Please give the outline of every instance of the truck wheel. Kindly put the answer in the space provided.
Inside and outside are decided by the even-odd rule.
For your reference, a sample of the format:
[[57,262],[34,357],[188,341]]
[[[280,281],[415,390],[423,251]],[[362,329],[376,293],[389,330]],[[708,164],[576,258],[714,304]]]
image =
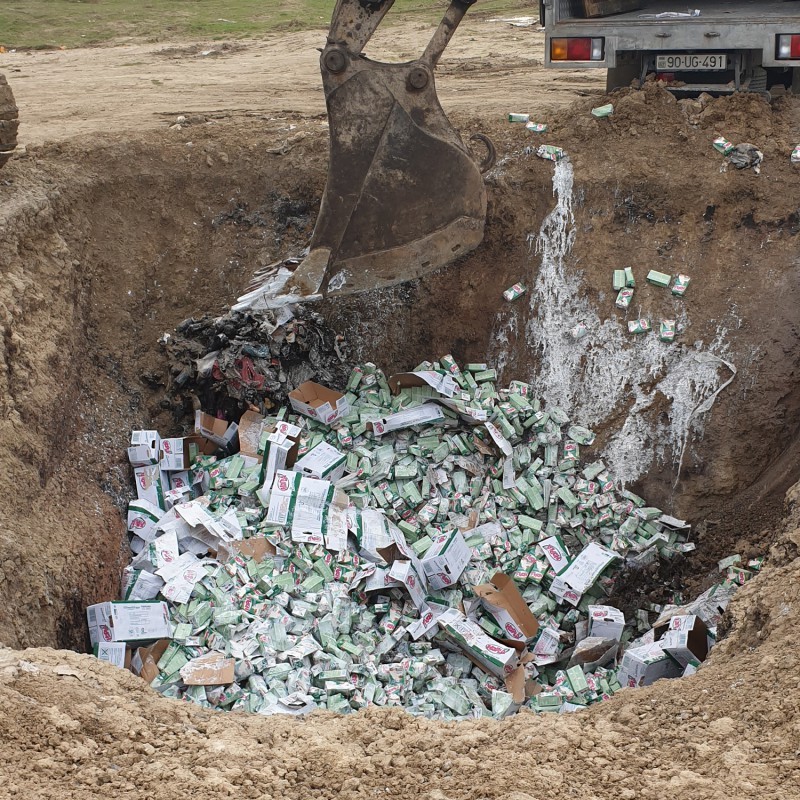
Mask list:
[[637,63],[616,66],[607,70],[607,77],[606,92],[610,92],[619,88],[628,88],[634,80],[639,80],[641,76],[641,65]]
[[11,89],[5,77],[0,73],[0,168],[8,161],[17,144],[18,112]]

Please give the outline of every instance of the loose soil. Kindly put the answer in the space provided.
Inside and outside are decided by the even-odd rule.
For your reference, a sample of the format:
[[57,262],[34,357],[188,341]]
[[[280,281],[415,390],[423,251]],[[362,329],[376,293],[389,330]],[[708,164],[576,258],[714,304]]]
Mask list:
[[[693,275],[686,301],[692,326],[678,347],[708,344],[726,327],[727,356],[740,372],[707,415],[678,475],[672,453],[657,461],[633,488],[698,527],[698,550],[676,565],[676,583],[692,593],[713,580],[715,560],[732,552],[771,555],[763,574],[741,591],[731,607],[730,633],[695,678],[631,692],[569,719],[521,715],[509,721],[437,725],[378,709],[341,719],[322,713],[307,721],[211,714],[161,699],[138,679],[81,655],[46,648],[84,648],[83,609],[90,603],[115,596],[125,552],[121,511],[131,488],[124,447],[130,428],[146,425],[177,433],[185,423],[185,403],[175,402],[159,337],[188,316],[220,313],[239,293],[255,268],[300,251],[310,236],[324,183],[326,137],[321,108],[304,33],[270,44],[282,80],[297,65],[298,81],[271,105],[234,115],[232,102],[209,124],[213,102],[193,109],[188,91],[174,108],[141,92],[124,95],[108,76],[117,49],[35,55],[84,61],[104,90],[76,97],[64,83],[11,77],[28,132],[29,156],[12,159],[0,177],[0,301],[0,471],[7,489],[0,496],[0,642],[34,650],[0,650],[4,789],[8,797],[172,797],[179,790],[201,797],[361,797],[382,794],[427,798],[764,797],[800,797],[800,697],[794,637],[800,617],[800,513],[781,521],[784,493],[795,481],[799,438],[797,210],[800,206],[796,169],[789,162],[800,105],[789,97],[771,104],[750,96],[681,105],[658,87],[616,93],[614,117],[595,121],[588,110],[606,100],[595,78],[580,77],[592,96],[561,108],[546,103],[521,64],[488,72],[480,65],[528,55],[527,43],[505,50],[498,26],[463,39],[465,67],[443,76],[458,130],[490,134],[501,158],[488,177],[490,205],[485,244],[463,261],[416,282],[319,308],[331,325],[346,334],[354,357],[398,369],[450,351],[460,360],[479,360],[496,345],[497,319],[515,319],[502,381],[534,375],[539,354],[523,334],[533,307],[503,303],[501,290],[522,278],[533,284],[539,261],[526,242],[552,208],[552,165],[525,152],[543,141],[567,148],[575,168],[575,244],[567,267],[582,271],[585,297],[611,318],[610,270],[624,265]],[[763,148],[763,173],[727,171],[709,143],[718,134]],[[245,49],[208,60],[180,61],[189,81],[212,83],[209,70],[228,62],[233,91],[250,79]],[[551,124],[549,134],[536,140],[522,127],[499,122],[501,110],[528,110]],[[620,427],[628,409],[619,407],[600,428],[599,449]],[[669,417],[667,399],[646,411],[651,425]],[[657,295],[641,292],[642,313],[660,314]],[[167,129],[173,113],[197,112],[182,129]],[[403,35],[416,53],[428,33],[410,29]],[[642,585],[634,575],[624,597],[633,604]],[[63,95],[41,121],[49,91]],[[147,69],[173,58],[152,55]]]

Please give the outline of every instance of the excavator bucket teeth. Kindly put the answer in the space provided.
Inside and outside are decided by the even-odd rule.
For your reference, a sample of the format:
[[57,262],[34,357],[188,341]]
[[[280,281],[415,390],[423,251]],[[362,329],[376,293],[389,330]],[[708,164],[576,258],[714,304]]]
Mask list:
[[[361,56],[359,43],[330,41],[322,53],[321,66],[330,126],[330,155],[327,182],[309,252],[286,285],[285,292],[305,297],[354,293],[407,281],[444,265],[478,246],[482,242],[486,208],[486,194],[480,169],[447,118],[436,97],[434,65],[468,6],[457,2],[452,4],[424,55],[417,61],[401,64],[383,64]],[[357,12],[368,19],[371,8],[382,17],[386,9],[379,1],[371,5],[355,0],[339,0],[331,30],[341,29],[341,16],[355,3]]]

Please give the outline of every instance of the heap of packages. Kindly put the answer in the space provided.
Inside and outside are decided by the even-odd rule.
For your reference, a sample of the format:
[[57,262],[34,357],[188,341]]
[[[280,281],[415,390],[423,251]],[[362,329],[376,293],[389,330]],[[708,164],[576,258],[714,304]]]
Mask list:
[[355,368],[343,393],[309,382],[290,393],[291,406],[270,417],[249,410],[236,425],[198,412],[193,436],[164,440],[154,431],[135,431],[129,453],[139,494],[127,513],[133,558],[123,577],[123,600],[89,607],[89,623],[96,654],[139,674],[164,695],[223,710],[301,714],[321,708],[344,713],[371,705],[401,707],[414,714],[445,720],[508,715],[525,706],[538,712],[571,712],[609,697],[623,686],[637,686],[692,671],[704,658],[731,593],[761,565],[730,562],[724,580],[686,607],[647,605],[632,620],[605,603],[623,566],[644,565],[692,550],[689,526],[620,488],[602,461],[584,458],[596,437],[557,407],[544,407],[523,381],[498,390],[495,371],[482,364],[457,365],[450,356],[388,379],[373,363]]

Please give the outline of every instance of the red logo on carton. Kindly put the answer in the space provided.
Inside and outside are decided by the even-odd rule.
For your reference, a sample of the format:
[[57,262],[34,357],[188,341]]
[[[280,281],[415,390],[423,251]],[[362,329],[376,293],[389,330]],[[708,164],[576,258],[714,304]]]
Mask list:
[[177,489],[180,488],[185,488],[186,484],[183,479],[179,478],[175,478],[173,479],[175,486],[173,487]]
[[560,562],[563,560],[563,556],[558,550],[557,548],[550,544],[543,545],[543,547],[550,555],[555,561]]
[[102,624],[100,627],[101,634],[104,640],[108,642],[112,642],[112,635],[108,627]]
[[430,625],[433,620],[433,616],[432,612],[428,612],[422,619],[422,624],[427,627],[429,625]]
[[507,649],[499,645],[491,644],[487,644],[486,649],[490,652],[498,654],[504,654]]
[[448,585],[452,582],[450,578],[446,573],[440,572],[441,573],[437,573],[437,575],[440,581],[446,585]]
[[289,478],[285,475],[279,474],[277,478],[277,488],[281,491],[285,491],[289,488],[290,484]]
[[415,583],[415,579],[413,575],[409,575],[407,581],[407,582],[410,587],[414,587],[416,582]]
[[168,440],[164,440],[162,443],[162,449],[163,449],[165,453],[171,453],[171,446]]
[[131,524],[131,528],[137,529],[141,529],[146,527],[146,522],[141,517],[137,517],[132,520]]
[[172,552],[168,550],[162,550],[160,553],[162,560],[168,563],[172,562],[174,559]]
[[522,639],[523,637],[520,631],[509,621],[505,626],[505,630],[510,634],[511,638],[518,639]]

